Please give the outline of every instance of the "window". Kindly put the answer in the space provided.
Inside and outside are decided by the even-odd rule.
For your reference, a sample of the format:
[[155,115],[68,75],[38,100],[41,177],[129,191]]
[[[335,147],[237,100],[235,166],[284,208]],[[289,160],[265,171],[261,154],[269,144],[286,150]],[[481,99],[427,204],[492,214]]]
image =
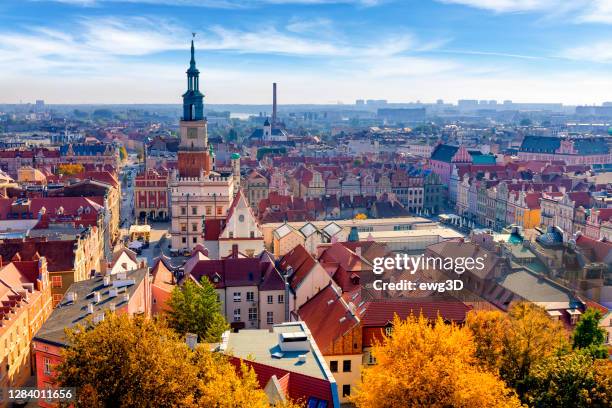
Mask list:
[[206,206],[206,215],[212,215],[212,207],[210,206]]
[[239,309],[234,309],[234,313],[233,314],[235,323],[241,320],[241,309],[237,308]]
[[272,295],[268,295],[267,298],[267,303],[269,304],[273,304],[273,297]]
[[375,364],[376,364],[376,359],[370,351],[368,354],[368,364],[372,365]]
[[191,207],[192,209],[192,215],[197,215],[197,206],[193,206]]
[[44,358],[43,361],[43,371],[45,375],[51,375],[51,360],[47,358]]
[[187,211],[186,207],[181,207],[180,209],[181,215],[186,215]]
[[181,232],[187,232],[187,225],[186,223],[182,223],[180,224]]
[[250,231],[250,238],[255,238],[255,233],[254,231]]
[[387,336],[391,336],[393,332],[393,328],[392,326],[389,326],[385,327],[385,335]]
[[254,292],[247,292],[246,295],[246,300],[249,302],[253,302],[254,300]]
[[187,243],[187,239],[186,237],[182,237],[181,241],[184,245],[185,244]]
[[351,360],[344,360],[343,363],[343,372],[351,372]]
[[63,286],[62,277],[63,276],[52,276],[52,288],[60,288]]
[[342,391],[343,397],[349,397],[351,392],[351,389],[350,384],[344,384],[342,387]]
[[278,297],[278,302],[279,304],[283,304],[284,302],[284,296],[283,294],[279,294]]
[[330,366],[330,371],[333,372],[333,373],[338,371],[338,361],[330,361],[329,368]]
[[239,220],[239,222],[244,222],[245,218],[243,214],[240,214],[238,218]]
[[248,315],[249,321],[256,321],[257,319],[257,308],[249,308],[248,311]]
[[234,292],[233,295],[233,301],[236,302],[241,302],[241,293],[239,292]]
[[274,320],[273,316],[273,312],[272,311],[268,311],[267,314],[267,320],[266,318],[267,324],[273,324]]
[[234,236],[233,232],[231,230],[229,233],[229,237],[231,240]]
[[223,208],[221,207],[217,207],[216,211],[217,215],[222,215],[223,213]]
[[196,244],[197,244],[197,237],[193,237],[192,240],[193,243]]
[[197,232],[198,230],[198,224],[196,223],[192,223],[192,232]]

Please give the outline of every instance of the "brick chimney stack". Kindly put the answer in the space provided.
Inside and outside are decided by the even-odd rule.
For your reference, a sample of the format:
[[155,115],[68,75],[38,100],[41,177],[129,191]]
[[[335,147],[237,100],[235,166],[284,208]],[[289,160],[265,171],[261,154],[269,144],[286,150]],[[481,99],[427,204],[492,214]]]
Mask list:
[[273,82],[273,99],[272,118],[272,124],[273,126],[277,124],[277,84]]

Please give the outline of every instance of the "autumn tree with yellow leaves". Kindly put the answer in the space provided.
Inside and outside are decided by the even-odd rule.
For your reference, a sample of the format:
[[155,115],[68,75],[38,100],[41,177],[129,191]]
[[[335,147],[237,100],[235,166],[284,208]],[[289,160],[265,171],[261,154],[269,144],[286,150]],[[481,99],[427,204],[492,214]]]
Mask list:
[[224,355],[212,353],[202,345],[193,352],[176,333],[161,323],[142,317],[131,318],[124,314],[109,313],[103,322],[91,327],[80,326],[68,334],[70,346],[64,350],[64,361],[56,367],[58,386],[77,388],[77,400],[71,405],[76,408],[119,407],[123,408],[158,407],[247,407],[261,408],[269,406],[264,392],[259,387],[253,371],[243,366],[240,376]]
[[374,346],[372,352],[378,364],[364,369],[362,373],[362,382],[352,400],[359,408],[455,407],[485,408],[494,407],[509,408],[521,406],[516,394],[497,376],[478,365],[474,340],[469,329],[452,324],[445,324],[440,317],[433,324],[424,317],[409,316],[406,320],[401,320],[396,316],[393,323],[393,334]]
[[59,164],[57,168],[57,172],[59,175],[66,176],[70,176],[81,173],[85,171],[85,169],[83,165],[79,163],[66,163],[62,164]]
[[520,302],[511,306],[507,314],[496,311],[475,311],[468,314],[467,325],[473,334],[476,346],[476,356],[483,367],[499,374],[501,378],[521,396],[527,391],[528,381],[532,368],[546,359],[569,348],[568,334],[560,322],[552,320],[543,308],[529,302]]

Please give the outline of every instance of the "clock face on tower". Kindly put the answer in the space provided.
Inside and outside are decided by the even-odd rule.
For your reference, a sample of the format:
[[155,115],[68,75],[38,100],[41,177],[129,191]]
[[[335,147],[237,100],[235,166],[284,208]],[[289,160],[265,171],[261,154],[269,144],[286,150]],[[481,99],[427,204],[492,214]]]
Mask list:
[[197,128],[188,128],[187,131],[187,138],[190,139],[197,139]]

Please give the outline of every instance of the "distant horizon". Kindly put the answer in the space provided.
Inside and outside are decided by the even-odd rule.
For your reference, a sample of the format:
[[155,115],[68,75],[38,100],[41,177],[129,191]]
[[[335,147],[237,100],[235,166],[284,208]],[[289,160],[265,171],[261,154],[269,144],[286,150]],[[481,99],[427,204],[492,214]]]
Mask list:
[[26,0],[0,3],[0,103],[13,104],[42,98],[50,104],[178,104],[186,85],[185,74],[189,59],[189,43],[195,31],[196,57],[207,104],[270,104],[272,82],[279,82],[279,103],[332,105],[340,101],[348,105],[359,99],[386,99],[391,102],[472,99],[507,99],[524,103],[562,103],[569,106],[601,104],[610,100],[612,55],[612,7],[607,0],[583,0],[569,4],[562,0],[227,0]]

